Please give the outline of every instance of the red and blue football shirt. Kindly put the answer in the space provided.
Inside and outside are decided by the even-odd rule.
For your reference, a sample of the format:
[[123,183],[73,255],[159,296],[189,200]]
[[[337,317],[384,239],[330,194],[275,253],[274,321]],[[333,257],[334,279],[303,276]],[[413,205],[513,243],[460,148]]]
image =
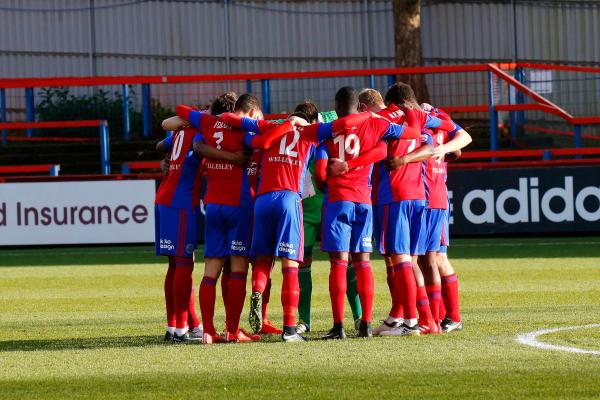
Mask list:
[[[431,158],[425,161],[425,189],[428,202],[428,208],[443,209],[448,209],[448,197],[446,183],[446,176],[447,172],[444,157],[438,158]],[[440,129],[427,129],[432,138],[434,148],[445,143],[452,139],[460,127],[457,125],[453,131],[448,131]],[[446,113],[439,109],[433,109],[429,114],[444,120],[452,120]]]
[[199,205],[201,176],[199,172],[201,159],[193,152],[193,144],[200,136],[198,132],[192,128],[186,128],[175,133],[163,141],[166,149],[171,152],[171,156],[168,174],[161,183],[156,194],[155,203],[161,205],[183,209],[192,209]]
[[[308,167],[308,162],[314,154],[317,144],[331,137],[332,132],[331,128],[332,123],[315,124],[304,127],[292,127],[280,140],[270,147],[264,150],[261,161],[261,173],[258,190],[258,195],[274,191],[287,190],[301,194]],[[252,140],[255,136],[256,127],[247,126],[244,128],[249,128],[246,138],[246,144],[252,147]]]
[[[240,206],[240,201],[251,199],[254,195],[248,176],[247,169],[236,165],[228,161],[206,158],[205,163],[207,182],[206,194],[204,200],[205,204],[215,204],[233,206]],[[236,152],[244,150],[244,132],[227,124],[217,117],[209,114],[194,111],[189,114],[189,122],[200,131],[201,135],[199,139],[208,145],[217,149],[230,152]]]
[[[356,158],[361,154],[374,148],[380,140],[391,140],[400,138],[404,130],[404,125],[395,124],[386,119],[374,117],[362,112],[370,116],[361,122],[347,127],[325,143],[329,158],[336,158],[346,161]],[[327,202],[348,201],[366,204],[371,204],[371,179],[372,163],[371,165],[351,169],[340,176],[327,176]]]
[[[378,166],[378,172],[379,178],[377,192],[377,202],[382,205],[403,200],[425,200],[426,198],[423,175],[423,163],[408,163],[393,171],[384,170],[382,162]],[[451,125],[453,129],[455,125],[447,121],[444,125],[440,119],[429,115],[419,110],[414,110],[419,122],[418,124],[420,129],[423,133],[420,138],[407,140],[402,139],[389,141],[388,148],[388,156],[403,156],[413,151],[422,145],[431,143],[431,138],[425,131],[426,128],[437,128],[441,126]],[[401,123],[406,122],[406,114],[404,110],[393,104],[378,113],[385,118],[397,123]]]

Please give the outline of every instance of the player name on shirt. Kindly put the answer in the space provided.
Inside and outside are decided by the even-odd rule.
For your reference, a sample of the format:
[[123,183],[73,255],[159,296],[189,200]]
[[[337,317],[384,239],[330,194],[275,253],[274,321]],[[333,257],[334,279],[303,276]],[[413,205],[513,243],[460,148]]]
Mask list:
[[301,160],[295,160],[288,157],[280,156],[269,156],[268,159],[269,162],[277,162],[289,164],[295,166],[302,167],[303,164]]
[[213,126],[214,129],[226,129],[230,130],[234,129],[231,126],[220,120],[216,120]]
[[225,163],[208,161],[205,163],[207,169],[218,170],[223,170],[232,171],[234,167],[234,165],[229,163]]

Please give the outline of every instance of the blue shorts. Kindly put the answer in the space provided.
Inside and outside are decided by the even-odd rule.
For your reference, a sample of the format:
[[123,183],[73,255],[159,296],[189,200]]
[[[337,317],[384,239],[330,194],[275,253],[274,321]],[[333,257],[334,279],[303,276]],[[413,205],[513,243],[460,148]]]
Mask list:
[[425,252],[425,235],[426,231],[424,210],[426,205],[426,200],[403,200],[382,206],[381,218],[382,236],[382,242],[380,245],[380,252],[385,255],[398,254],[423,255]]
[[190,210],[175,208],[162,205],[155,205],[155,251],[156,255],[161,255],[185,257],[193,257],[194,251],[197,247],[199,239],[200,210],[197,208]]
[[247,257],[249,253],[251,240],[253,205],[252,201],[245,201],[240,207],[214,204],[207,204],[205,208],[206,212],[205,229],[205,257],[224,257],[230,255],[234,255]]
[[425,248],[426,252],[439,252],[443,241],[443,236],[444,228],[448,220],[447,215],[449,210],[443,209],[435,209],[425,208],[426,234],[426,239]]
[[336,201],[338,202],[325,203],[323,210],[322,242],[321,249],[326,252],[337,251],[341,251],[354,253],[365,252],[372,252],[373,215],[372,206],[368,204],[356,203],[348,201]]
[[301,198],[296,192],[284,190],[265,193],[256,198],[254,209],[253,237],[250,254],[254,257],[259,256],[271,256],[280,257],[302,262],[304,254],[304,242]]

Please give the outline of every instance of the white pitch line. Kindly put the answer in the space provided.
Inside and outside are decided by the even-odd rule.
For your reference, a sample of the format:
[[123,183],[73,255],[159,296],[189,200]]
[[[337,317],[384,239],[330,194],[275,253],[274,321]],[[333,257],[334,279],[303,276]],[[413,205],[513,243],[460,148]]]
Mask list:
[[568,346],[554,345],[542,342],[538,340],[538,337],[544,335],[551,333],[562,331],[582,329],[593,328],[600,328],[600,323],[596,324],[592,324],[579,326],[560,327],[558,328],[544,329],[519,335],[516,340],[520,343],[526,345],[547,350],[563,351],[572,353],[587,354],[600,355],[600,351],[583,349]]

